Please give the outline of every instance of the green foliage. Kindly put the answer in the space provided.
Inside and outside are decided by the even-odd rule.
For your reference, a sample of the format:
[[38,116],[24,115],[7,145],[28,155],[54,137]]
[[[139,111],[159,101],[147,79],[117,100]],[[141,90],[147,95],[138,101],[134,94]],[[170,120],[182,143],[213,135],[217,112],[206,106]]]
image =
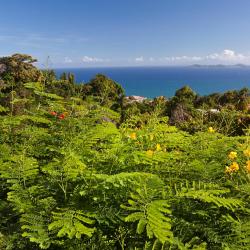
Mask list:
[[58,238],[59,237],[67,236],[71,240],[74,236],[78,239],[80,239],[82,235],[86,235],[90,238],[96,229],[88,227],[84,224],[91,225],[95,222],[93,221],[95,220],[89,219],[94,216],[91,216],[81,211],[77,211],[67,210],[66,211],[58,212],[53,212],[53,222],[49,224],[48,228],[50,231],[53,230],[59,230],[57,234]]
[[[172,235],[170,222],[171,220],[168,216],[172,213],[169,209],[170,205],[166,201],[162,200],[158,200],[145,204],[140,205],[136,204],[134,200],[129,200],[130,207],[126,209],[131,210],[138,211],[140,212],[135,212],[127,216],[125,219],[126,222],[131,222],[138,221],[136,232],[139,234],[142,234],[146,228],[148,238],[153,238],[154,235],[163,245],[167,241],[171,242]],[[136,202],[141,202],[142,197],[138,197],[141,198]],[[134,195],[131,196],[135,199],[138,198]]]
[[[83,90],[83,91],[85,95],[91,95],[95,97],[98,102],[102,105],[105,105],[109,107],[112,107],[112,102],[116,102],[118,105],[121,100],[124,94],[124,91],[120,85],[112,80],[103,75],[99,74],[96,77],[90,81],[90,83],[84,85]],[[113,108],[117,109],[117,106]]]
[[35,59],[28,55],[24,54],[14,54],[11,56],[5,57],[1,57],[0,60],[1,69],[0,76],[5,82],[10,83],[11,80],[13,84],[19,84],[24,83],[30,81],[34,81],[41,80],[41,73],[32,63],[36,62],[36,59]]
[[31,242],[37,243],[41,249],[47,249],[50,247],[51,241],[51,235],[49,235],[48,229],[47,229],[44,217],[40,215],[30,214],[23,214],[20,220],[21,224],[22,222],[22,226],[21,228],[24,232],[22,233],[22,237],[24,237],[28,238]]
[[[125,113],[121,112],[123,92],[115,82],[100,75],[84,86],[76,87],[72,75],[63,75],[58,81],[50,71],[43,73],[44,80],[29,79],[21,84],[30,93],[25,97],[20,95],[17,90],[10,92],[10,105],[0,106],[0,230],[0,249],[55,249],[60,250],[77,249],[163,249],[233,249],[248,250],[250,242],[250,201],[249,133],[247,129],[249,125],[246,119],[244,134],[240,134],[227,111],[207,116],[194,111],[198,96],[190,89],[186,87],[176,92],[175,98],[168,100],[160,98],[137,105],[128,106]],[[176,115],[188,113],[187,120],[180,123],[186,131],[169,125],[169,119],[165,115],[171,105],[177,109]],[[214,99],[223,99],[225,103],[234,101],[236,93],[232,92],[226,98],[214,95],[207,103],[212,105]],[[5,74],[4,81],[13,82],[13,75]],[[239,166],[232,171],[228,171],[235,162]],[[15,57],[23,63],[32,63],[28,59],[23,61]],[[238,153],[233,157],[229,158],[230,152]],[[241,91],[242,98],[246,96],[246,91]]]

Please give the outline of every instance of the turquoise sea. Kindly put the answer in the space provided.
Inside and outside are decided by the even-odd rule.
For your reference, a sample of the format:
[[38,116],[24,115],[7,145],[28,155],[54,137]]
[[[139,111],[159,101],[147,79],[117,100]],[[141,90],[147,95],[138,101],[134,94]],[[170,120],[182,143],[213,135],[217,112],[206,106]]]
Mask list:
[[122,85],[127,95],[138,95],[152,98],[154,97],[163,95],[169,97],[173,96],[176,90],[185,85],[189,85],[196,92],[201,95],[205,95],[217,92],[223,92],[229,90],[238,90],[244,87],[250,88],[250,67],[194,67],[189,66],[185,67],[130,67],[96,68],[85,68],[55,69],[56,73],[58,76],[63,72],[70,72],[75,74],[76,80],[78,82],[87,82],[99,73],[104,74],[111,78]]

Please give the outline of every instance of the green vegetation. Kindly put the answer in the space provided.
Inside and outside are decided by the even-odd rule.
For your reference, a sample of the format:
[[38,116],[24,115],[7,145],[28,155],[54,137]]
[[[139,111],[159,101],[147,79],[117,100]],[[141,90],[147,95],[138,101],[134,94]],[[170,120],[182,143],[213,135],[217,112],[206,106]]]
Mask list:
[[[40,71],[33,66],[34,59],[29,56],[16,54],[10,57],[0,58],[0,204],[0,249],[54,249],[58,250],[103,249],[146,249],[212,249],[231,249],[248,250],[250,245],[250,163],[249,90],[231,91],[226,93],[200,97],[188,87],[178,90],[172,99],[161,97],[139,103],[129,103],[124,97],[124,92],[120,85],[101,74],[87,84],[76,84],[72,74],[63,74],[58,80],[52,70]],[[211,112],[211,109],[219,109],[219,112]]]

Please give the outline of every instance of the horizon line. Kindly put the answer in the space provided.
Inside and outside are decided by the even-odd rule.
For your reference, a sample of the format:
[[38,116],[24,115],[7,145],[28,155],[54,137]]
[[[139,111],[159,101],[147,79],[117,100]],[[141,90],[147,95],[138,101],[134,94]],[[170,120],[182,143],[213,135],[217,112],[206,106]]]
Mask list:
[[[89,68],[87,69],[96,68],[150,68],[155,68],[159,67],[163,68],[171,68],[184,67],[182,68],[188,67],[192,67],[196,68],[203,67],[219,67],[217,68],[224,67],[232,67],[245,68],[250,67],[250,64],[242,64],[238,63],[240,64],[200,64],[180,65],[110,65],[104,66],[106,65],[87,66],[69,66],[67,67],[63,66],[47,67],[50,69],[76,69]],[[40,66],[36,66],[40,69],[46,70],[46,67],[42,66],[38,65]]]

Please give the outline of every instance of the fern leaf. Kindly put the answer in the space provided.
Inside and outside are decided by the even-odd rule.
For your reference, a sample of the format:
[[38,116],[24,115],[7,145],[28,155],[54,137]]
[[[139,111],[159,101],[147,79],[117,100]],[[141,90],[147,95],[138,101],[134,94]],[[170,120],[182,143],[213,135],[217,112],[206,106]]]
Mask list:
[[75,237],[79,239],[82,235],[86,235],[89,237],[91,237],[95,230],[95,228],[89,227],[87,226],[94,224],[95,220],[91,219],[92,216],[81,211],[65,210],[61,212],[53,212],[53,220],[54,220],[51,224],[50,223],[48,228],[50,231],[54,230],[58,230],[57,236],[59,237],[68,236],[71,240],[74,236]]
[[37,243],[41,249],[48,249],[50,246],[52,242],[49,234],[45,220],[45,218],[40,215],[27,214],[23,214],[20,220],[23,225],[21,228],[26,231],[21,235],[24,237],[29,238],[30,241],[33,242]]

